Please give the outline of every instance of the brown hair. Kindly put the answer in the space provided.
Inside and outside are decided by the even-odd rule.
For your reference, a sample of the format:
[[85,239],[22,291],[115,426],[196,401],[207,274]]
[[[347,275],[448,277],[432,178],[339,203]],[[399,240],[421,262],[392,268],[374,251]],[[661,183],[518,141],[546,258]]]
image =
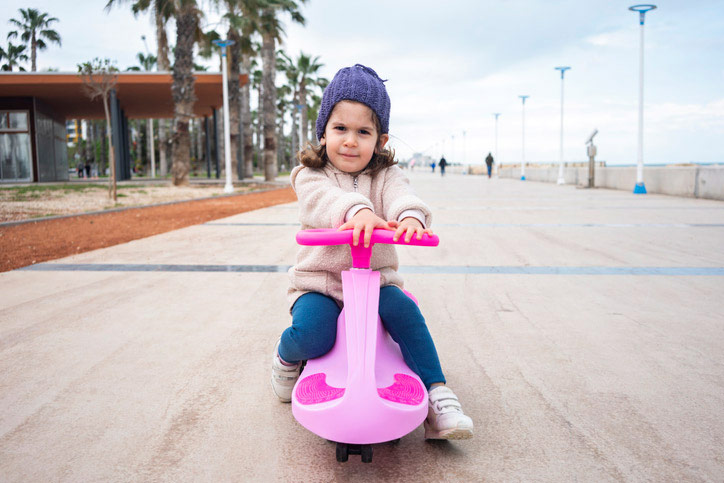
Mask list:
[[[312,168],[323,168],[329,160],[326,150],[326,146],[319,144],[315,146],[309,144],[297,154],[297,158],[302,165]],[[379,136],[378,134],[377,146],[369,163],[364,169],[369,171],[369,175],[374,175],[383,169],[398,164],[395,160],[395,151],[388,148],[379,149]],[[372,118],[378,133],[381,131],[381,124],[376,114],[372,110]]]

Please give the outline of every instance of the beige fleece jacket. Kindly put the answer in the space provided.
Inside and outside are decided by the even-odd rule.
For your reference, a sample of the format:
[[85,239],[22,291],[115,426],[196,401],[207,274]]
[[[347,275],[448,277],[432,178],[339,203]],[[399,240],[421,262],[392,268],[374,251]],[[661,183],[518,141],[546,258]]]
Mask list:
[[[430,228],[432,219],[429,207],[415,195],[407,178],[398,166],[387,167],[372,177],[366,170],[356,176],[344,172],[328,163],[321,169],[298,166],[291,172],[291,184],[297,195],[299,203],[299,218],[302,229],[337,228],[343,224],[346,213],[355,205],[365,205],[384,220],[399,220],[399,216],[406,210],[418,210],[425,215],[425,227]],[[352,262],[349,245],[337,246],[301,246],[298,252],[296,264],[289,271],[290,284],[288,295],[291,308],[298,297],[308,292],[318,292],[332,297],[342,306],[342,292],[341,271],[351,268]],[[393,285],[403,288],[403,281],[397,272],[399,262],[394,245],[376,244],[373,249],[370,268],[381,273],[381,286]]]

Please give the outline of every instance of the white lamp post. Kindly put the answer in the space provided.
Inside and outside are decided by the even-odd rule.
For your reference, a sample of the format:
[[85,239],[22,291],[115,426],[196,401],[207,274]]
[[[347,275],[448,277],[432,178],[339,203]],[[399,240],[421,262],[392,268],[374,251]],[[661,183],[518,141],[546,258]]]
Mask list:
[[226,54],[226,48],[235,43],[233,40],[214,40],[214,43],[221,48],[222,74],[222,80],[224,120],[224,140],[225,162],[226,179],[224,189],[224,193],[232,193],[233,189],[231,167],[230,138],[230,129],[228,95],[227,67]]
[[466,131],[464,130],[462,131],[463,137],[463,164],[467,165],[466,164]]
[[526,99],[530,97],[529,95],[519,95],[522,101],[522,151],[521,174],[521,180],[525,180],[525,120],[525,103]]
[[644,25],[646,12],[657,8],[656,5],[648,4],[642,4],[629,7],[629,10],[639,12],[640,30],[640,44],[639,67],[639,105],[638,128],[637,176],[637,181],[634,190],[634,194],[646,194],[646,190],[643,178],[643,98],[644,86],[643,82],[644,70]]
[[493,113],[495,120],[495,135],[494,154],[495,152],[494,159],[496,164],[495,167],[495,173],[499,173],[500,161],[498,158],[498,119],[501,113]]
[[563,123],[564,115],[563,117],[564,109],[564,77],[565,71],[571,68],[567,66],[560,66],[555,68],[555,70],[559,70],[561,74],[561,112],[560,119],[561,123],[560,130],[560,143],[559,166],[559,170],[557,184],[561,185],[565,184],[565,180],[563,172]]

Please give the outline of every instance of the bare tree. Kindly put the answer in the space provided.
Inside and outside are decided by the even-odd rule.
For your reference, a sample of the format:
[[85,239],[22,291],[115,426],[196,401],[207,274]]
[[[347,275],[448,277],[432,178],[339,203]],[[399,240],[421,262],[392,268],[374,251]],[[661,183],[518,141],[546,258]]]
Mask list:
[[109,197],[116,202],[117,198],[116,173],[115,169],[116,163],[111,134],[111,123],[109,105],[109,99],[111,92],[115,87],[117,83],[117,74],[118,70],[108,58],[104,59],[96,58],[91,61],[80,64],[78,64],[78,75],[82,78],[84,89],[92,101],[100,97],[104,106],[106,121],[106,134],[108,139],[110,166]]

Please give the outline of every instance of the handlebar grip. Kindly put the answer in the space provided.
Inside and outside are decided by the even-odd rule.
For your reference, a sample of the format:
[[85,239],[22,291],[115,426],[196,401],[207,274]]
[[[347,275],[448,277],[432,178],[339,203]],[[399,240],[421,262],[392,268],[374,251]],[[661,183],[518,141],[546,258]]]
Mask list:
[[[352,240],[353,230],[347,230],[340,231],[332,229],[311,229],[299,231],[296,236],[296,241],[301,245],[311,246],[352,244]],[[439,242],[437,235],[431,235],[424,234],[420,241],[414,235],[409,243],[405,243],[403,235],[397,242],[393,241],[394,231],[379,229],[375,229],[372,234],[371,243],[424,246],[438,246]],[[364,231],[360,235],[360,241],[363,239]]]

